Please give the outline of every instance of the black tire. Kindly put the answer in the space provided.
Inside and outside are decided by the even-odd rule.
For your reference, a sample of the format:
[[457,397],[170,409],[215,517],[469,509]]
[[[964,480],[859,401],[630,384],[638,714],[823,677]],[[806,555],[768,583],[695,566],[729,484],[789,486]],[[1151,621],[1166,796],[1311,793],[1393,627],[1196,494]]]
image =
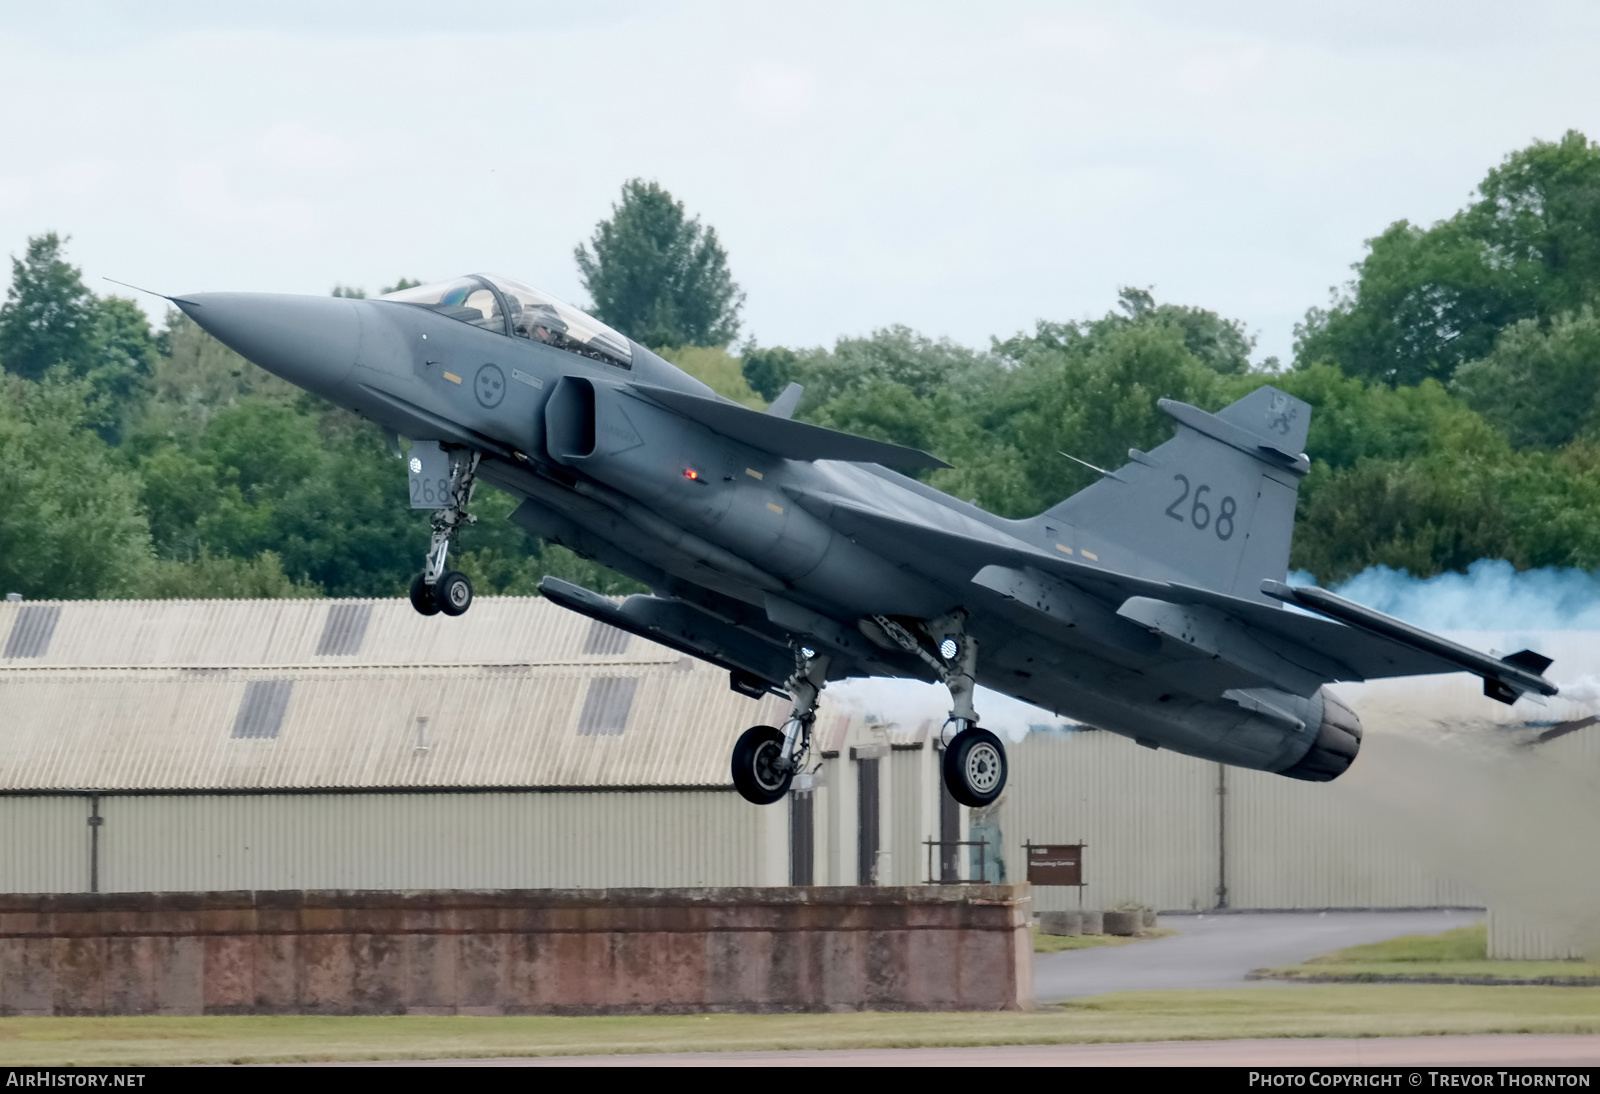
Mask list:
[[944,753],[942,773],[946,786],[957,802],[968,807],[979,808],[989,805],[999,797],[1007,782],[1008,764],[1004,746],[993,733],[975,726],[961,731],[951,740]]
[[792,771],[778,772],[775,764],[782,754],[784,736],[780,730],[769,726],[755,726],[745,731],[738,740],[732,754],[732,776],[735,787],[741,796],[753,804],[768,805],[779,801],[786,795],[793,777]]
[[471,605],[473,598],[472,586],[467,576],[454,570],[443,575],[435,587],[434,595],[441,611],[450,616],[459,616],[465,613]]
[[410,600],[415,610],[426,617],[436,614],[441,610],[439,604],[434,594],[434,589],[428,586],[424,580],[424,575],[418,574],[413,580],[410,590]]

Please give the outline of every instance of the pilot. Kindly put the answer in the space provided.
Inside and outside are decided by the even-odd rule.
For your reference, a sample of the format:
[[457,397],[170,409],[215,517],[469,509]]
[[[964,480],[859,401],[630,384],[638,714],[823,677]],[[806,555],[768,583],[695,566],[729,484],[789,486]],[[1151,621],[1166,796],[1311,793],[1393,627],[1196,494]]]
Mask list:
[[565,328],[553,308],[545,304],[523,305],[514,317],[513,329],[517,335],[551,345],[560,345],[560,332]]

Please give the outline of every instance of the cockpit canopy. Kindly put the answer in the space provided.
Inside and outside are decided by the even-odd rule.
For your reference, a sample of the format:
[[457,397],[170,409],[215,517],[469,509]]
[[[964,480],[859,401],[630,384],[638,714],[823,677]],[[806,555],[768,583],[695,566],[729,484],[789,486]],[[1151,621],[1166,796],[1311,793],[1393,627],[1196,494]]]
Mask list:
[[628,340],[608,326],[551,295],[512,280],[499,276],[474,275],[450,281],[435,283],[387,294],[378,298],[418,306],[490,331],[526,338],[623,368],[631,368],[632,350]]

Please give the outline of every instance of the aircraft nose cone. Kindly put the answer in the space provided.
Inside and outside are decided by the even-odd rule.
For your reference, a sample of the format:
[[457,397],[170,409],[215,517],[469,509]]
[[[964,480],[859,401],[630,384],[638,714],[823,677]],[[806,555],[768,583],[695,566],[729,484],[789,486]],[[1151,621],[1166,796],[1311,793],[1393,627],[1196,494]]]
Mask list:
[[343,298],[249,293],[207,293],[187,295],[174,301],[198,325],[244,357],[297,386],[324,393],[338,386],[351,371],[360,350],[362,327],[360,306],[364,301]]

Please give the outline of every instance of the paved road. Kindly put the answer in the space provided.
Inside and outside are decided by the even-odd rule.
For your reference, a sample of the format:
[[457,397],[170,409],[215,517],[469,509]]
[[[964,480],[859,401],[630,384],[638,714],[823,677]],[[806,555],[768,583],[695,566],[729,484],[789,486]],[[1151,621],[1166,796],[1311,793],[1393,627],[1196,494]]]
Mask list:
[[1365,1067],[1592,1067],[1600,1064],[1600,1037],[1589,1035],[1505,1035],[1338,1039],[1294,1039],[949,1048],[825,1050],[588,1056],[469,1060],[393,1061],[396,1066],[539,1066],[545,1067],[730,1066],[978,1066]]
[[1044,955],[1035,960],[1036,997],[1042,1003],[1125,990],[1214,989],[1253,986],[1284,986],[1283,982],[1245,980],[1247,974],[1255,968],[1295,964],[1330,950],[1411,934],[1432,934],[1482,921],[1481,912],[1415,912],[1252,913],[1229,915],[1179,915],[1163,917],[1161,925],[1179,930],[1176,936],[1128,945]]

